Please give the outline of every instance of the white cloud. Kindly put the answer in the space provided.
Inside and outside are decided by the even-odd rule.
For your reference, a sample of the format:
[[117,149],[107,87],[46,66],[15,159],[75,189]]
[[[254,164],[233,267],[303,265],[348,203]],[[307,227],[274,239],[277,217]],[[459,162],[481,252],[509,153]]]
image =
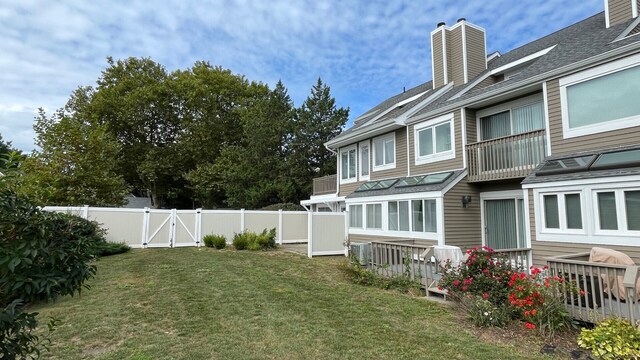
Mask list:
[[505,51],[561,28],[602,10],[602,0],[579,0],[543,2],[531,0],[516,2],[506,0],[486,2],[477,0],[437,2],[397,1],[295,1],[223,0],[206,2],[171,0],[155,2],[105,1],[24,1],[5,4],[0,9],[0,93],[0,131],[5,139],[26,150],[33,148],[31,127],[34,109],[41,106],[53,109],[63,106],[71,91],[81,85],[93,85],[106,64],[105,57],[148,56],[172,70],[188,68],[197,60],[206,60],[245,75],[250,79],[274,84],[281,78],[297,105],[302,102],[319,75],[329,84],[340,106],[350,106],[352,119],[386,97],[430,79],[430,62],[429,34],[439,20],[452,24],[461,16],[486,28],[489,50]]

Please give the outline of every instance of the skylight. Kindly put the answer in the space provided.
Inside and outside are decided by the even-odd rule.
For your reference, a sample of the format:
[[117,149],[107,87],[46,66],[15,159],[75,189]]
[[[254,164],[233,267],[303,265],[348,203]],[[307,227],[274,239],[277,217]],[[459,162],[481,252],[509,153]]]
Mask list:
[[629,167],[640,166],[640,149],[633,149],[635,150],[630,150],[611,152],[601,154],[591,167],[591,169],[598,170],[603,169],[620,168]]
[[640,149],[630,149],[628,150],[609,151],[597,154],[577,156],[559,159],[547,160],[541,168],[537,171],[536,176],[543,175],[549,175],[580,172],[632,167],[640,167]]
[[427,175],[410,177],[402,178],[395,187],[404,187],[422,185],[429,185],[438,184],[443,182],[451,176],[452,172],[447,172],[443,173],[433,174]]
[[371,181],[363,184],[354,191],[359,192],[373,190],[382,190],[390,188],[392,185],[396,183],[397,179],[391,179],[389,180]]
[[596,155],[589,155],[587,156],[583,156],[559,159],[553,160],[549,160],[542,166],[538,172],[538,174],[543,175],[549,175],[573,172],[586,171],[592,162]]

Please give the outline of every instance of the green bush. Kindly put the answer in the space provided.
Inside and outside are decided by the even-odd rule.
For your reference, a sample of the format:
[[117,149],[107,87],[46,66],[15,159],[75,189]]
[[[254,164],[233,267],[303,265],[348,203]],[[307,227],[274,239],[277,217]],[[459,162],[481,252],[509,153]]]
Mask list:
[[224,249],[226,246],[226,238],[222,235],[206,235],[203,239],[205,246],[210,247],[212,247],[218,249]]
[[19,357],[25,357],[24,354],[37,353],[40,343],[36,337],[29,336],[35,325],[35,314],[24,313],[23,305],[38,300],[51,300],[59,296],[72,295],[80,292],[83,287],[88,288],[85,281],[95,275],[96,268],[92,261],[95,257],[94,250],[100,244],[105,242],[104,231],[96,223],[68,214],[41,211],[27,200],[8,190],[1,190],[0,195],[0,310],[0,333],[3,337],[2,348]]
[[305,208],[298,204],[292,203],[276,203],[278,204],[274,204],[263,207],[262,210],[268,210],[273,211],[273,210],[294,211],[306,211]]
[[578,337],[577,343],[581,347],[590,350],[596,358],[605,359],[640,359],[640,332],[628,321],[614,318],[603,321],[599,323],[592,329],[583,329]]
[[511,309],[507,306],[498,306],[480,296],[473,296],[469,295],[461,298],[458,304],[463,311],[465,311],[470,320],[477,326],[484,327],[505,327],[511,320],[512,314]]
[[92,249],[92,253],[97,257],[101,257],[119,254],[128,252],[131,249],[130,246],[123,242],[119,243],[116,243],[104,241],[99,243]]
[[351,255],[349,260],[341,263],[338,265],[338,269],[343,272],[350,281],[356,284],[361,285],[374,287],[387,290],[394,290],[403,293],[418,294],[423,293],[420,283],[412,279],[407,273],[390,277],[386,277],[379,274],[374,270],[361,266],[355,256]]
[[271,249],[276,247],[275,236],[276,238],[276,232],[275,228],[268,231],[265,229],[260,234],[250,231],[246,231],[242,233],[236,234],[235,233],[232,243],[236,250],[264,250]]

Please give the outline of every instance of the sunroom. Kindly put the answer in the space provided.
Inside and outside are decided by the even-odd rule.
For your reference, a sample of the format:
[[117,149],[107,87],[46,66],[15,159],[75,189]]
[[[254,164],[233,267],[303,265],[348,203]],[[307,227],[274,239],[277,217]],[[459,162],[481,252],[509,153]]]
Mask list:
[[[549,158],[522,182],[523,187],[528,193],[533,206],[532,241],[535,263],[545,261],[553,274],[576,280],[587,295],[567,299],[567,309],[577,318],[604,318],[612,316],[619,316],[636,320],[640,318],[640,303],[638,299],[640,287],[640,231],[640,147],[633,146]],[[544,259],[539,258],[540,254],[547,255]]]

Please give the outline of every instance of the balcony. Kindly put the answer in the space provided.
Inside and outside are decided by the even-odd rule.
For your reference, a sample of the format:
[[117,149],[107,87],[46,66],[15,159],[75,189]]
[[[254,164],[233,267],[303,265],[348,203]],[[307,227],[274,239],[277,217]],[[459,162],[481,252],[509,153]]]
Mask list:
[[545,158],[546,150],[546,139],[544,129],[479,142],[467,145],[466,148],[468,163],[469,182],[476,182],[520,178],[526,177]]
[[313,195],[319,195],[332,194],[337,192],[337,175],[328,175],[323,177],[315,178],[313,180]]

